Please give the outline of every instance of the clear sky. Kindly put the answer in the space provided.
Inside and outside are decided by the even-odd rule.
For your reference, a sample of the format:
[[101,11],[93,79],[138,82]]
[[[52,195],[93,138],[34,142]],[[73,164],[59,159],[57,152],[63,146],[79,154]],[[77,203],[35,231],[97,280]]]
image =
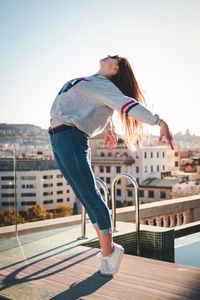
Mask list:
[[127,57],[132,65],[136,77],[145,91],[147,99],[151,102],[151,110],[158,114],[168,122],[173,133],[180,131],[184,133],[187,127],[191,133],[200,134],[200,0],[77,0],[0,0],[0,123],[25,123],[38,125],[46,129],[49,125],[49,111],[52,103],[58,91],[66,81],[76,77],[91,75],[99,70],[99,59],[108,55],[116,54]]

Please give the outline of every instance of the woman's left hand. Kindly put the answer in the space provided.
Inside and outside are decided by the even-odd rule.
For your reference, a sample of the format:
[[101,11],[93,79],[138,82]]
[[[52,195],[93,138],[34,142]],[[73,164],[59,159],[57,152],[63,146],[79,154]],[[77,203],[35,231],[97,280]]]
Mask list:
[[160,133],[159,142],[161,142],[163,138],[164,137],[169,145],[170,145],[171,149],[174,150],[173,137],[166,122],[162,120],[161,119],[160,126]]
[[111,131],[107,131],[109,132],[106,132],[104,138],[106,146],[107,144],[108,146],[108,150],[111,151],[115,148],[117,142],[116,138],[112,132]]

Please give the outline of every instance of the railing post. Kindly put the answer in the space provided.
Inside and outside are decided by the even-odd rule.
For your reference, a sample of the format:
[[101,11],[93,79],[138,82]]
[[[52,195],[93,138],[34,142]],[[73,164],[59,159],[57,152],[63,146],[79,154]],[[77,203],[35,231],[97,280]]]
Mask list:
[[17,186],[16,182],[17,184],[16,168],[16,150],[14,146],[13,151],[13,164],[14,186],[14,202],[15,218],[15,226],[16,238],[18,238],[18,213],[17,196]]
[[119,179],[122,178],[126,178],[130,180],[133,185],[135,189],[135,212],[136,228],[136,232],[137,250],[137,255],[141,254],[140,253],[140,224],[139,205],[139,187],[136,180],[132,175],[126,174],[121,174],[117,176],[116,176],[113,181],[112,184],[111,196],[112,204],[112,217],[113,227],[113,231],[116,231],[116,210],[115,191],[115,186]]

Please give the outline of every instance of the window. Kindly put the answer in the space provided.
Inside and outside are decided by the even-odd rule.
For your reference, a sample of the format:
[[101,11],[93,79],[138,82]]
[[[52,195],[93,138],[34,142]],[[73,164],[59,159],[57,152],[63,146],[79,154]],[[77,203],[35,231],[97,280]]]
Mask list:
[[147,152],[144,152],[144,158],[147,158]]
[[110,166],[106,166],[106,172],[109,173],[110,173],[111,169],[111,167]]
[[63,199],[59,198],[61,199],[57,199],[57,203],[59,203],[63,202]]
[[66,200],[68,203],[70,200],[69,196]]
[[150,198],[154,198],[154,191],[148,191],[148,197]]
[[121,185],[121,180],[120,178],[117,182],[117,185]]
[[22,187],[20,188],[25,189],[32,188],[36,188],[36,185],[32,184],[25,184],[27,185],[24,184],[20,186]]
[[53,192],[43,192],[43,196],[46,196],[53,195]]
[[159,152],[157,152],[157,158],[159,158]]
[[144,197],[144,191],[143,190],[139,190],[139,197]]
[[43,179],[53,179],[53,175],[45,175],[44,174]]
[[36,193],[21,193],[21,197],[35,197],[36,195]]
[[111,157],[112,155],[112,153],[110,152],[108,152],[108,157]]
[[165,199],[166,197],[166,192],[161,191],[160,193],[160,197],[161,199]]
[[14,187],[14,185],[12,184],[8,184],[10,185],[3,185],[2,184],[1,189],[13,189]]
[[116,166],[116,173],[121,173],[121,166]]
[[101,157],[104,157],[105,155],[104,151],[103,153],[102,151],[100,154]]
[[53,183],[48,183],[50,184],[43,184],[43,186],[44,188],[49,187],[53,187]]
[[178,161],[175,161],[175,167],[178,167],[179,165]]
[[100,177],[100,179],[104,181],[104,177]]
[[159,165],[157,165],[157,170],[159,173]]
[[178,152],[175,152],[174,156],[175,155],[177,158],[178,156]]
[[70,190],[65,191],[68,193],[70,193]]
[[151,158],[153,158],[153,152],[151,152]]
[[44,205],[50,204],[53,204],[53,200],[46,200],[44,201],[43,202]]
[[136,173],[139,173],[139,166],[136,166]]
[[162,156],[164,159],[165,155],[165,152],[162,152]]
[[153,166],[151,166],[151,172],[153,172]]
[[[62,190],[58,190],[57,193],[58,194],[63,194],[63,191]],[[53,195],[53,192],[52,193]]]
[[[57,186],[63,186],[63,182],[59,182],[58,181]],[[53,187],[53,184],[52,185]]]
[[14,176],[2,176],[1,179],[2,181],[13,180],[14,180]]
[[36,205],[36,201],[24,201],[20,203],[22,204],[20,205],[25,206],[32,206]]
[[121,196],[121,189],[117,189],[116,192],[117,196]]
[[111,183],[111,178],[110,177],[106,177],[106,183],[109,184]]
[[130,190],[127,191],[127,196],[130,197],[132,197],[133,196],[133,192]]
[[58,178],[62,178],[63,177],[62,174],[57,174],[56,178],[57,177]]
[[1,196],[3,198],[7,198],[14,197],[14,193],[2,193]]
[[14,202],[13,201],[11,202],[3,202],[2,201],[1,206],[7,207],[5,206],[14,206]]
[[104,171],[104,167],[102,166],[98,167],[100,168],[100,173],[103,173]]
[[163,165],[163,171],[165,171],[165,165]]
[[21,176],[21,180],[36,180],[36,176]]

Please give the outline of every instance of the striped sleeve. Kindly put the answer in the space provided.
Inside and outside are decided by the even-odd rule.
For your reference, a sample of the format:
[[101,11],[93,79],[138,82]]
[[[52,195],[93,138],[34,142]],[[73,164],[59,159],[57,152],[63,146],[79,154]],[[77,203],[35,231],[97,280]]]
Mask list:
[[160,115],[155,114],[155,115],[149,110],[134,99],[132,99],[121,106],[120,111],[128,116],[129,115],[135,119],[141,122],[146,123],[150,125],[154,125],[158,124],[160,119],[159,116]]
[[133,98],[125,96],[111,81],[109,86],[108,84],[106,91],[104,87],[104,104],[115,110],[119,111],[126,114],[128,116],[130,116],[139,121],[150,125],[155,125],[159,123],[159,117],[156,113],[155,115],[149,110]]

